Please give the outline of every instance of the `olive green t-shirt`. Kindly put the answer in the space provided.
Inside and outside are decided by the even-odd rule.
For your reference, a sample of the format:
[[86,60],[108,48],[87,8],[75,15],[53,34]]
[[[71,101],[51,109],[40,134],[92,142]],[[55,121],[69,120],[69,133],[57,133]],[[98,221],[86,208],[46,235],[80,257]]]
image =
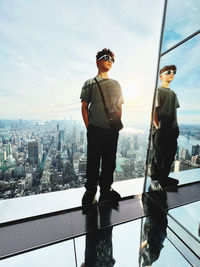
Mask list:
[[[94,78],[87,80],[84,84],[82,88],[80,99],[83,101],[87,102],[89,105],[88,113],[89,119],[89,123],[90,123],[95,126],[102,128],[111,128],[108,120],[107,117],[102,99],[99,89],[96,82],[95,82]],[[95,78],[99,81],[105,100],[106,106],[109,111],[114,111],[112,110],[118,111],[120,105],[124,103],[120,85],[116,80],[110,79],[104,79],[97,76]]]
[[156,109],[158,110],[158,114],[159,116],[163,115],[167,115],[174,116],[173,128],[175,128],[178,126],[177,119],[177,113],[176,109],[180,107],[176,93],[169,88],[159,87],[158,88],[157,92],[156,105]]

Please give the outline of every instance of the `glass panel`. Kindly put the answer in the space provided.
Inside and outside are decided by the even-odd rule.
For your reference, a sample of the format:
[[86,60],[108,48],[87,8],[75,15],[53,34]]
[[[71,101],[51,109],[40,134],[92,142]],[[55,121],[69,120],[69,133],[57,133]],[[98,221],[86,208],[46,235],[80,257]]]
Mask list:
[[186,205],[183,206],[169,211],[169,213],[174,219],[182,224],[187,231],[189,231],[200,243],[200,224],[199,215],[200,207],[200,203],[199,201],[194,203]]
[[[157,160],[153,162],[161,162],[156,165],[156,163],[151,166],[157,166],[157,167],[153,168],[153,173],[155,170],[159,173],[163,172],[160,176],[167,176],[168,171],[167,170],[170,166],[170,177],[179,179],[179,184],[196,181],[199,178],[190,176],[189,174],[179,174],[176,172],[188,170],[200,167],[200,128],[199,124],[200,118],[199,99],[200,101],[199,92],[200,81],[199,76],[199,62],[198,58],[200,54],[200,37],[198,34],[197,36],[178,47],[176,49],[161,57],[160,68],[161,69],[165,66],[176,65],[177,69],[176,75],[174,75],[174,80],[170,83],[170,88],[176,93],[180,106],[177,110],[177,119],[180,133],[178,139],[178,146],[175,154],[175,130],[174,133],[174,137],[168,130],[168,134],[164,134],[163,131],[158,130],[155,135],[155,151],[157,151]],[[158,87],[162,84],[159,78]],[[166,166],[166,170],[164,167],[158,167],[159,166]],[[162,165],[162,160],[166,164]],[[171,156],[173,152],[174,157]],[[146,183],[149,185],[150,181]],[[176,160],[173,162],[173,158]]]
[[7,200],[0,201],[0,206],[1,214],[0,223],[29,217],[48,213],[71,208],[75,206],[80,206],[81,201],[79,196],[83,194],[83,188],[77,188],[79,189],[74,189],[66,191],[43,194],[26,197],[10,199],[5,199]]
[[[144,175],[145,163],[146,138],[150,119],[149,113],[153,92],[163,6],[163,1],[150,2],[143,0],[139,4],[135,1],[117,1],[109,5],[106,0],[95,4],[89,0],[67,3],[63,0],[58,6],[46,0],[42,2],[35,1],[29,2],[25,1],[1,3],[1,52],[0,57],[1,61],[0,126],[0,200],[63,190],[68,190],[72,188],[83,187],[85,180],[86,158],[86,131],[82,121],[80,109],[80,93],[83,82],[87,79],[95,76],[97,72],[95,58],[97,51],[105,47],[111,48],[116,53],[116,62],[113,66],[111,76],[120,82],[124,97],[123,117],[124,129],[120,134],[117,158],[117,167],[114,176],[116,181],[132,178],[141,180],[135,180],[137,186],[131,185],[137,193],[141,192]],[[79,191],[79,196],[71,206],[80,204],[83,191]],[[24,207],[30,208],[28,200],[24,198]],[[14,202],[5,202],[3,206],[12,206]],[[130,183],[127,187],[127,194],[130,194]],[[62,195],[55,195],[56,200]]]
[[[139,266],[140,235],[141,224],[141,220],[137,220],[129,223],[99,231],[98,233],[91,233],[86,236],[75,239],[76,243],[77,256],[78,262],[78,266],[81,266],[86,259],[87,262],[91,261],[96,262],[97,266],[114,266],[114,264],[117,266]],[[187,262],[175,248],[168,240],[169,239],[164,239],[163,242],[164,247],[162,249],[158,259],[155,258],[156,255],[148,256],[149,251],[148,251],[143,248],[143,253],[140,254],[144,257],[144,253],[151,262],[148,266],[153,262],[154,261],[153,265],[158,266],[173,266],[175,262],[175,264],[180,267],[185,266],[190,266]],[[142,266],[146,266],[148,265],[140,265]]]
[[[175,233],[177,239],[177,236],[180,237],[181,240],[184,240],[185,245],[186,244],[190,251],[190,255],[192,251],[193,253],[193,254],[198,256],[199,258],[200,256],[200,244],[199,240],[195,238],[192,234],[177,221],[173,218],[175,217],[168,216],[168,221],[170,229]],[[175,240],[174,242],[176,243]]]
[[164,40],[163,44],[162,51],[164,51],[170,48],[174,45],[200,29],[199,16],[200,8],[200,4],[199,2],[194,0],[190,1],[184,1],[178,0],[176,1],[168,1],[167,8],[166,20],[165,25]]
[[168,239],[166,238],[163,244],[163,249],[162,249],[159,257],[158,260],[153,263],[153,266],[157,267],[164,266],[168,267],[169,266],[173,266],[174,264],[178,267],[184,267],[191,266],[176,249]]
[[74,250],[73,241],[71,240],[66,242],[65,242],[51,246],[42,249],[38,249],[34,251],[26,253],[16,256],[3,260],[0,260],[0,267],[15,267],[28,266],[33,267],[37,266],[46,267],[52,267],[56,266],[63,267],[69,266],[72,267],[76,267]]
[[[182,45],[161,58],[161,66],[163,66],[171,64],[175,64],[177,67],[177,73],[172,84],[172,88],[177,94],[180,106],[177,111],[178,121],[180,130],[180,134],[178,140],[178,147],[177,152],[175,158],[175,162],[171,169],[171,170],[176,172],[181,171],[188,170],[200,167],[200,127],[199,125],[200,117],[199,100],[200,102],[199,91],[200,82],[199,73],[199,62],[197,58],[200,54],[199,50],[200,46],[200,36],[197,36]],[[193,180],[188,178],[185,182],[192,182]],[[182,55],[184,54],[184,60]],[[185,61],[187,63],[185,66]]]

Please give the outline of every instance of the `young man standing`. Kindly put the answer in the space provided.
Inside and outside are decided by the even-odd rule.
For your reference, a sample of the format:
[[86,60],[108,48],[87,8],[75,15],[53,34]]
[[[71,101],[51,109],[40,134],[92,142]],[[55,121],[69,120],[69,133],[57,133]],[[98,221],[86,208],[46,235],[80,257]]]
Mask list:
[[[119,132],[112,129],[108,120],[101,94],[96,82],[93,78],[86,81],[83,86],[80,98],[82,102],[82,115],[87,131],[87,163],[86,176],[87,180],[85,185],[86,191],[83,196],[82,201],[82,205],[86,205],[94,203],[98,184],[100,187],[100,197],[99,201],[108,200],[120,200],[120,195],[111,188],[113,181],[113,173],[115,169],[116,152]],[[95,77],[99,83],[101,87],[107,109],[110,110],[114,109],[118,114],[121,119],[123,99],[120,85],[117,81],[109,78],[108,76],[108,72],[111,68],[114,61],[114,53],[109,49],[104,49],[96,54],[96,62],[98,70],[97,76]],[[100,161],[101,163],[101,174],[100,171]]]
[[161,190],[165,187],[177,185],[179,181],[168,177],[170,170],[171,166],[173,163],[177,148],[177,139],[179,135],[179,130],[177,120],[177,113],[176,109],[180,107],[176,94],[170,89],[170,84],[173,80],[176,73],[176,65],[170,65],[162,68],[160,71],[161,86],[158,88],[156,102],[156,108],[154,116],[153,127],[153,155],[151,165],[151,189],[156,190]]

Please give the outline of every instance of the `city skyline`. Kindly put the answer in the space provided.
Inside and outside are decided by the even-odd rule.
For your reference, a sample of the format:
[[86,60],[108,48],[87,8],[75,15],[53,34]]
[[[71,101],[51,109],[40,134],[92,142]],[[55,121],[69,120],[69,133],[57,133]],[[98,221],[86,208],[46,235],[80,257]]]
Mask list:
[[[47,121],[43,124],[37,122],[20,120],[18,121],[0,121],[0,183],[1,187],[0,198],[4,199],[57,191],[80,187],[84,186],[86,175],[87,152],[86,131],[84,126],[78,122],[73,120],[53,121]],[[148,143],[148,129],[141,131],[125,131],[120,133],[117,152],[116,167],[114,174],[114,182],[130,179],[140,178],[144,179],[145,174],[147,149]],[[200,167],[200,126],[180,126],[180,135],[178,141],[178,147],[174,164],[171,171],[180,171]]]

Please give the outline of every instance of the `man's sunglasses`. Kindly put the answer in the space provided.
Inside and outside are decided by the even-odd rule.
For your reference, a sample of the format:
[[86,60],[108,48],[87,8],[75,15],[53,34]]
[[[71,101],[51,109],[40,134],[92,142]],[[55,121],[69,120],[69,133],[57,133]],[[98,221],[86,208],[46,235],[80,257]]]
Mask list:
[[108,55],[105,55],[101,56],[98,60],[98,61],[102,59],[104,59],[106,61],[111,61],[109,62],[114,63],[114,59]]
[[176,70],[168,70],[170,71],[166,71],[162,73],[161,74],[161,75],[165,74],[170,75],[172,72],[175,76],[176,72]]

